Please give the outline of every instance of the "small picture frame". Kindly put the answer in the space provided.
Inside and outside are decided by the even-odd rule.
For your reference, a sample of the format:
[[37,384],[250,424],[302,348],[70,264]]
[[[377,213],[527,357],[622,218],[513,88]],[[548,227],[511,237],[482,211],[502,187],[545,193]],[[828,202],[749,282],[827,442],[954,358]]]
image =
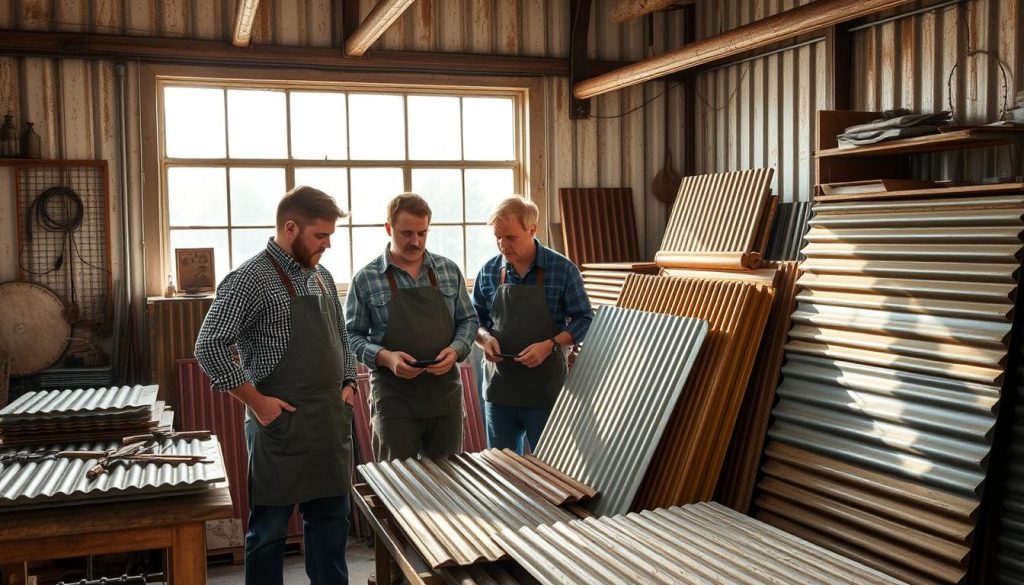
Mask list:
[[187,294],[192,294],[213,292],[216,284],[214,257],[214,248],[179,248],[175,250],[178,291]]

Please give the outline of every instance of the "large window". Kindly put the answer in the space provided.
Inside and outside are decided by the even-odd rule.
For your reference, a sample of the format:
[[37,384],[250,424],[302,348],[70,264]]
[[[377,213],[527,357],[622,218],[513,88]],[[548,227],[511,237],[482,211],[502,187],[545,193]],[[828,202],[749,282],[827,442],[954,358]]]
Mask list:
[[497,252],[485,218],[495,203],[508,195],[523,192],[523,96],[499,91],[447,93],[374,92],[361,88],[296,89],[289,87],[247,87],[169,82],[160,87],[163,136],[161,155],[168,235],[166,258],[171,267],[174,248],[214,247],[218,280],[263,248],[274,233],[274,214],[281,195],[296,185],[311,185],[332,195],[351,216],[342,220],[322,261],[340,283],[348,282],[354,273],[383,251],[387,238],[384,228],[386,202],[398,192],[413,191],[428,199],[434,213],[427,248],[455,260],[472,279],[483,262]]

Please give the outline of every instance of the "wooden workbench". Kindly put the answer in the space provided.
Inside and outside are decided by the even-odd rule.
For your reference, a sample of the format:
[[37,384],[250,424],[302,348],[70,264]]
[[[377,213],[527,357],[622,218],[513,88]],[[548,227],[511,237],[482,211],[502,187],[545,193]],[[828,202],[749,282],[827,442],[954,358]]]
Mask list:
[[206,583],[205,521],[232,517],[232,501],[226,483],[198,495],[181,495],[118,503],[80,504],[73,506],[0,514],[0,563],[9,573],[11,568],[22,567],[12,582],[6,574],[4,583],[18,584],[26,562],[134,551],[161,549],[165,551],[168,584],[190,585]]

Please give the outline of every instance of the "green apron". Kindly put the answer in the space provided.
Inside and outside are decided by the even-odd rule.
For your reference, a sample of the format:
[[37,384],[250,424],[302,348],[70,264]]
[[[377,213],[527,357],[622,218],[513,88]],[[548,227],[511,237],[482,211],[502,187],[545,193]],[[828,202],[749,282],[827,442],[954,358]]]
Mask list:
[[341,391],[344,380],[344,361],[335,308],[319,276],[317,280],[323,295],[298,296],[281,266],[267,254],[291,298],[290,317],[291,325],[288,346],[284,355],[271,374],[260,383],[258,389],[263,394],[281,399],[295,407],[295,412],[284,411],[267,426],[262,426],[252,416],[256,430],[249,462],[249,484],[251,501],[258,505],[277,506],[301,503],[321,498],[345,495],[350,491],[352,460],[352,407],[341,399]]
[[[537,285],[506,285],[506,269],[502,267],[499,283],[490,312],[492,321],[491,334],[498,340],[502,353],[517,354],[529,345],[558,335],[561,331],[551,315],[546,301],[543,282],[544,274],[543,269],[537,266]],[[556,346],[553,352],[538,367],[530,368],[507,357],[497,364],[484,360],[485,400],[500,406],[528,408],[549,408],[553,407],[566,378],[567,369],[561,346]]]
[[[391,297],[388,307],[388,325],[380,345],[392,351],[403,351],[418,360],[433,359],[453,341],[455,328],[453,318],[438,287],[436,276],[432,268],[427,268],[431,286],[399,289],[392,271],[386,273],[390,289]],[[462,411],[462,391],[459,367],[456,363],[446,374],[437,376],[425,372],[412,379],[399,379],[389,368],[379,367],[371,373],[371,408],[374,416],[384,418],[393,417],[419,419],[443,416]]]

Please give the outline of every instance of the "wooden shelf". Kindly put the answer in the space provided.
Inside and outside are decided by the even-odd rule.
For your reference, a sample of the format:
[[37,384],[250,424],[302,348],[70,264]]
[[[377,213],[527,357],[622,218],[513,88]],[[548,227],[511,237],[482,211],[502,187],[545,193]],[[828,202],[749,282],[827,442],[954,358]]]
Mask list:
[[823,202],[835,202],[871,200],[897,199],[918,197],[941,196],[950,196],[993,195],[1024,192],[1024,183],[1001,183],[992,184],[965,185],[950,187],[867,193],[828,195],[817,195],[814,201]]
[[846,158],[877,157],[893,155],[935,152],[989,146],[1014,144],[1024,140],[1024,127],[979,127],[941,132],[936,134],[882,142],[876,144],[847,148],[833,148],[821,150],[814,155],[819,159],[828,158]]

